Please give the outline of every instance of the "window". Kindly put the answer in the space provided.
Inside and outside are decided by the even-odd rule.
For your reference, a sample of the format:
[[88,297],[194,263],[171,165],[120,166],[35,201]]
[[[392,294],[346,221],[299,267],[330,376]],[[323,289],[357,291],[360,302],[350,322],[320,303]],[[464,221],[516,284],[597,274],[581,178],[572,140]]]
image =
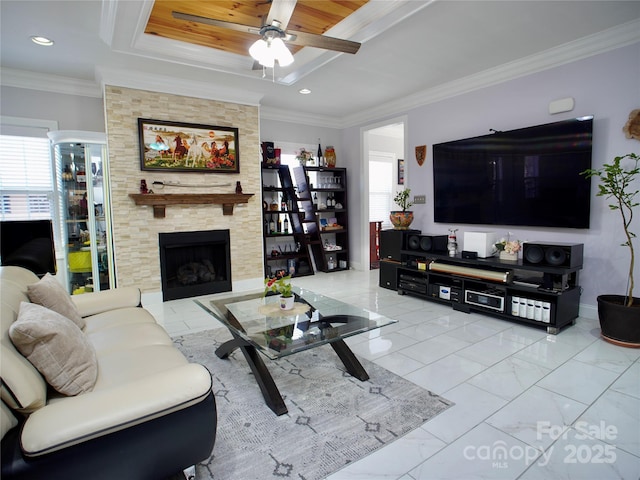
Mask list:
[[370,158],[369,165],[369,222],[382,221],[382,228],[392,228],[389,218],[389,212],[394,209],[392,206],[392,187],[393,179],[395,174],[394,169],[395,156],[381,153],[375,155],[372,151]]
[[56,178],[51,146],[47,135],[49,131],[57,130],[58,126],[56,121],[0,116],[1,129],[0,140],[0,220],[29,220],[52,219],[53,223],[56,257],[61,260],[64,254],[60,220],[60,190],[54,182]]
[[55,196],[50,144],[48,138],[31,137],[8,135],[0,135],[0,220],[11,220],[53,219]]

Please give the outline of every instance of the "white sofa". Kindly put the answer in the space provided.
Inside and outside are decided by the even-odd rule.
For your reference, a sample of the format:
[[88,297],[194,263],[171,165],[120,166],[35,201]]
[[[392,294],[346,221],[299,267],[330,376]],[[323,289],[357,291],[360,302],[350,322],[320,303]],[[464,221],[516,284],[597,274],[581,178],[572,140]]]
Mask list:
[[94,386],[88,391],[72,396],[61,395],[49,386],[42,375],[13,344],[8,331],[18,317],[21,302],[29,302],[27,287],[40,281],[36,275],[21,267],[0,267],[1,337],[1,458],[3,479],[67,479],[71,478],[157,480],[169,477],[209,457],[215,441],[216,427],[216,409],[210,374],[203,366],[188,362],[153,316],[140,306],[140,291],[134,288],[123,288],[70,297],[86,325],[81,332],[93,347],[97,361],[97,375]]

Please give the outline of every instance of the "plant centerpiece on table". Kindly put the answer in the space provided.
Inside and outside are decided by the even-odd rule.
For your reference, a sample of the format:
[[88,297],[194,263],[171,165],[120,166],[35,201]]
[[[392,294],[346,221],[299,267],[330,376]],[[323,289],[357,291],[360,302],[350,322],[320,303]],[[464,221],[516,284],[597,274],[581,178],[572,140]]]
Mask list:
[[640,175],[640,156],[634,153],[615,157],[612,163],[603,165],[601,169],[589,169],[580,173],[587,178],[596,177],[600,180],[597,196],[602,196],[613,201],[609,205],[610,211],[619,211],[625,238],[621,246],[628,247],[630,256],[628,278],[628,289],[625,295],[613,294],[600,295],[597,297],[599,318],[602,336],[608,341],[625,346],[640,347],[640,298],[633,297],[635,256],[633,240],[636,236],[630,229],[633,218],[634,209],[640,204],[636,199],[640,185],[634,183]]
[[406,210],[414,204],[409,200],[411,191],[408,187],[396,193],[394,201],[402,210],[390,211],[390,220],[395,230],[407,230],[412,222],[414,218],[413,212]]
[[281,271],[279,274],[274,277],[269,277],[265,278],[264,283],[265,284],[264,297],[270,293],[280,295],[280,308],[283,310],[289,310],[293,308],[295,300],[292,290],[291,279],[291,275],[283,275]]
[[507,239],[503,238],[498,242],[494,244],[495,247],[499,254],[499,258],[503,260],[517,260],[518,256],[518,252],[522,250],[522,244],[520,240],[510,240],[510,233]]

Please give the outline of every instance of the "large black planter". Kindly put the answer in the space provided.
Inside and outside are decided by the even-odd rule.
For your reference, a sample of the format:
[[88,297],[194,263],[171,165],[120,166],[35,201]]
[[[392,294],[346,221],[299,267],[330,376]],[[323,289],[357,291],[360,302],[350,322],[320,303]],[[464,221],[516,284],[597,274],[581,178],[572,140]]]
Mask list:
[[627,307],[624,305],[625,297],[621,295],[601,295],[597,297],[598,307],[598,312],[602,335],[606,340],[619,345],[636,348],[640,347],[640,298],[633,297],[633,306]]

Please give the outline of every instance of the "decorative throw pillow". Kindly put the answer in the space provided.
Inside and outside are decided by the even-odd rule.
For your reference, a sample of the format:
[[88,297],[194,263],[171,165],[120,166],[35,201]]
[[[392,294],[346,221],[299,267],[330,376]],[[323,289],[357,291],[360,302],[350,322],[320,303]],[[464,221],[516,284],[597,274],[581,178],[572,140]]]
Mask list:
[[21,302],[17,320],[10,327],[9,336],[16,347],[34,366],[54,389],[65,395],[72,396],[91,391],[96,382],[98,373],[96,353],[82,331],[71,321],[58,313],[33,303]]
[[65,317],[73,321],[80,329],[84,329],[85,323],[69,294],[53,275],[47,273],[40,281],[27,287],[27,293],[30,300],[35,303],[60,314]]

